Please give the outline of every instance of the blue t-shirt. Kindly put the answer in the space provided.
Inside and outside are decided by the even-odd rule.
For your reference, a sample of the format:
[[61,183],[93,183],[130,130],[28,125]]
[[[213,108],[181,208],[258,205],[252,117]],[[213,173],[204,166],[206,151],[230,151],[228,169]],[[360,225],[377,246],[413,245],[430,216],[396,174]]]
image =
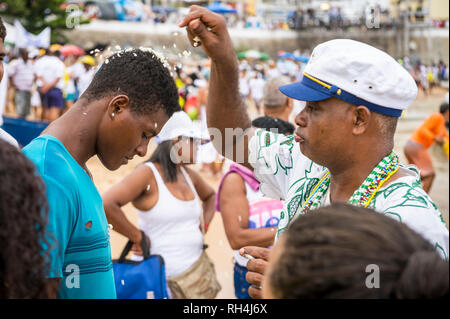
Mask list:
[[[60,141],[54,137],[48,135],[44,135],[36,138],[23,149],[24,154],[35,164],[46,186],[49,211],[47,229],[47,234],[54,237],[50,244],[50,268],[48,278],[62,278],[58,294],[58,298],[75,298],[80,299],[97,298],[115,299],[116,295],[112,265],[108,223],[105,215],[101,196],[87,173],[75,160]],[[49,247],[43,246],[45,252]]]

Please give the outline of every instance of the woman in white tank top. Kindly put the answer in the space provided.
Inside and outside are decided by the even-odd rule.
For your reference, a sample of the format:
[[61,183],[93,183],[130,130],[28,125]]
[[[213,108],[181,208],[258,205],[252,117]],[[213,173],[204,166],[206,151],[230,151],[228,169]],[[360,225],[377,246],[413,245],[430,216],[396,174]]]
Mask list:
[[[162,256],[165,262],[166,276],[171,277],[182,273],[195,263],[201,255],[203,246],[202,235],[200,228],[200,217],[203,213],[206,229],[212,219],[215,211],[215,191],[195,172],[182,164],[176,164],[171,160],[171,150],[174,144],[181,146],[176,154],[172,153],[177,158],[176,162],[193,163],[195,145],[197,140],[189,137],[177,137],[179,138],[164,141],[160,144],[147,162],[140,165],[128,176],[118,184],[110,188],[103,196],[104,206],[108,222],[112,224],[114,230],[127,237],[135,243],[132,250],[135,255],[143,255],[140,250],[142,238],[140,229],[146,234],[151,254],[158,254]],[[139,222],[137,227],[126,218],[120,207],[130,202],[138,209]]]

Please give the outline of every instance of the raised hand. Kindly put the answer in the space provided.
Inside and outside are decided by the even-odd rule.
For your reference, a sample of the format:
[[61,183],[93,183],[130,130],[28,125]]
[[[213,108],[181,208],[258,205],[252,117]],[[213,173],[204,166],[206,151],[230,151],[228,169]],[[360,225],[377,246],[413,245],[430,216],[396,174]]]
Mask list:
[[194,47],[200,45],[205,52],[212,60],[225,59],[231,58],[236,59],[230,36],[229,36],[225,20],[222,16],[212,12],[203,7],[194,5],[195,6],[191,6],[190,11],[179,25],[181,27],[186,27],[189,40]]

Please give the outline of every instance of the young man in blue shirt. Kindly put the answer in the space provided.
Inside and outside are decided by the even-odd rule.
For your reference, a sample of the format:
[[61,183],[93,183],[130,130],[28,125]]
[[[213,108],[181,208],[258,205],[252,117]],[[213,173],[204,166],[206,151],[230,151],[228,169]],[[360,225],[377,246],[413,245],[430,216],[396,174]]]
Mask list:
[[[92,157],[96,155],[107,169],[114,170],[125,164],[136,155],[145,156],[150,138],[156,136],[170,116],[179,109],[177,89],[164,60],[155,51],[144,49],[130,49],[113,54],[99,69],[90,85],[80,98],[63,116],[51,123],[43,133],[23,149],[27,157],[34,162],[46,186],[49,205],[49,217],[47,231],[52,243],[50,247],[43,247],[50,250],[50,256],[48,278],[59,282],[58,298],[116,298],[110,247],[108,223],[105,216],[101,197],[93,182],[86,163]],[[143,238],[136,238],[135,242],[139,244]]]

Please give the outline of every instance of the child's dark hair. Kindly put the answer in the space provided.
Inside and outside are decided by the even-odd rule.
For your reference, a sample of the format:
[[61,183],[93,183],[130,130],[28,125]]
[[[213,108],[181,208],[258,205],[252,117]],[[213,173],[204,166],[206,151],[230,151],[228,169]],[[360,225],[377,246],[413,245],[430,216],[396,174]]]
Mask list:
[[[277,260],[271,273],[269,282],[275,298],[387,298],[400,299],[423,298],[438,298],[448,295],[449,277],[449,263],[441,257],[435,248],[424,238],[404,224],[382,214],[369,209],[345,204],[334,204],[327,207],[317,209],[298,217],[281,237],[284,241],[281,257]],[[379,287],[370,289],[366,284],[370,272],[366,270],[374,265],[379,269]]]

